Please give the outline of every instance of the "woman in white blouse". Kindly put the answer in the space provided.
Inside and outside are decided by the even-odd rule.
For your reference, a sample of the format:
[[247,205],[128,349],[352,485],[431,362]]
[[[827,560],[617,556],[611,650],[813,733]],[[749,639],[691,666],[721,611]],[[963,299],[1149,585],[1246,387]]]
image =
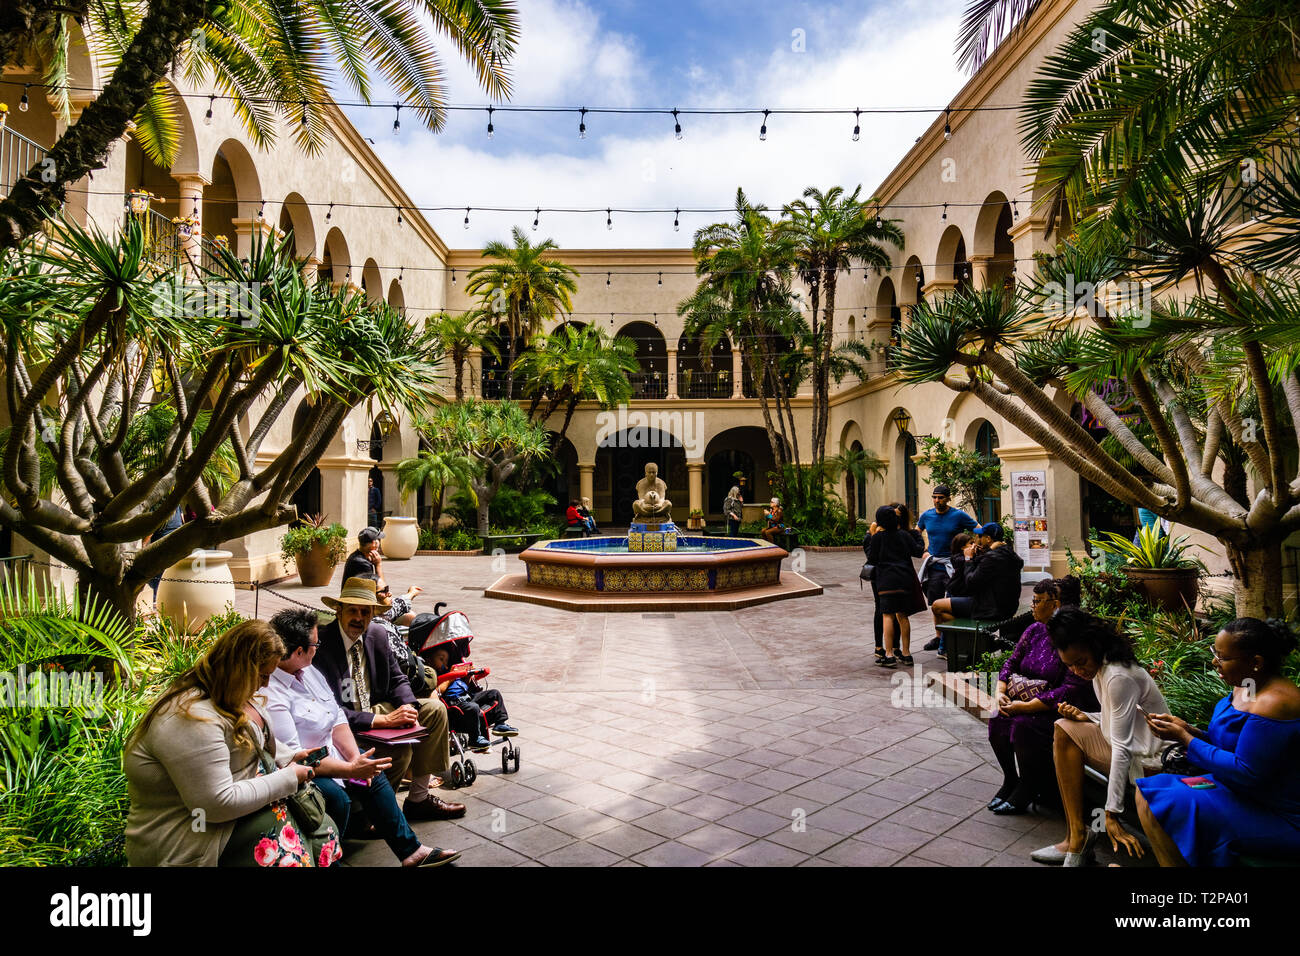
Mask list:
[[269,622],[284,643],[285,654],[267,687],[267,711],[277,739],[296,750],[312,751],[326,746],[329,752],[318,764],[316,782],[325,797],[328,813],[345,835],[353,801],[360,803],[378,835],[383,838],[404,867],[436,867],[459,858],[459,852],[423,845],[409,825],[383,772],[393,763],[390,758],[373,758],[373,748],[362,753],[328,682],[311,664],[319,642],[316,613],[308,610],[284,610],[273,616]]
[[1055,726],[1054,761],[1068,828],[1066,839],[1030,854],[1036,862],[1080,866],[1088,860],[1096,833],[1087,818],[1083,792],[1085,764],[1109,776],[1105,811],[1105,831],[1116,853],[1121,845],[1132,855],[1141,857],[1143,850],[1137,838],[1124,829],[1120,821],[1127,785],[1160,769],[1160,753],[1166,745],[1150,729],[1144,714],[1167,714],[1169,708],[1150,674],[1137,662],[1129,641],[1104,621],[1078,608],[1062,608],[1046,624],[1054,648],[1071,672],[1091,682],[1101,708],[1098,714],[1087,714],[1069,705],[1060,705]]

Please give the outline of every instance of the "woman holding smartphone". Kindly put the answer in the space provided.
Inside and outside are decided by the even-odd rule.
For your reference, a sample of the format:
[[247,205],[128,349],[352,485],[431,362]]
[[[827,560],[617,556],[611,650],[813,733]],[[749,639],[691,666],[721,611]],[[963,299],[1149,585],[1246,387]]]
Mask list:
[[1091,682],[1101,711],[1093,715],[1067,703],[1058,704],[1053,741],[1053,761],[1069,832],[1063,841],[1034,851],[1030,857],[1037,862],[1078,867],[1087,863],[1096,834],[1084,812],[1084,763],[1109,776],[1105,810],[1105,831],[1116,853],[1122,845],[1130,854],[1140,857],[1144,851],[1138,839],[1124,829],[1120,821],[1127,785],[1148,773],[1159,772],[1162,744],[1140,713],[1163,713],[1168,707],[1150,674],[1137,663],[1130,641],[1101,619],[1077,608],[1063,607],[1046,622],[1049,637],[1063,664],[1080,679]]
[[1230,622],[1215,638],[1214,666],[1232,692],[1219,701],[1208,727],[1203,731],[1168,713],[1150,713],[1145,718],[1153,733],[1164,740],[1185,745],[1188,761],[1204,771],[1195,775],[1161,774],[1138,781],[1138,812],[1155,855],[1162,866],[1234,866],[1240,853],[1300,857],[1300,689],[1281,674],[1282,662],[1296,645],[1295,637],[1283,622],[1243,618]]

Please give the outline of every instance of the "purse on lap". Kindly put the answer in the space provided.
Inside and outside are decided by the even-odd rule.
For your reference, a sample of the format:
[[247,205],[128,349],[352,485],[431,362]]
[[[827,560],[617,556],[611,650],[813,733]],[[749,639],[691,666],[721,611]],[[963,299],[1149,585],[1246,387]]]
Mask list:
[[[237,820],[219,860],[219,867],[297,867],[330,866],[342,857],[341,844],[335,823],[326,813],[324,795],[314,783],[308,781],[293,795],[275,802]],[[269,753],[264,748],[259,754],[258,777],[272,772],[274,765]]]
[[1011,674],[1006,683],[1006,696],[1013,700],[1027,702],[1037,699],[1037,697],[1048,689],[1048,681],[1043,679],[1031,679],[1019,674]]

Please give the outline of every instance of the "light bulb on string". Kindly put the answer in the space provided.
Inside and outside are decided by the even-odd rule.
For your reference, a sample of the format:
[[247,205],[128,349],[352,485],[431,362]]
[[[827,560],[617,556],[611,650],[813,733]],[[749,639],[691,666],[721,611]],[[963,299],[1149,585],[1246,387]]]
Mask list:
[[331,201],[325,217],[325,221],[328,222],[332,219],[332,211],[335,204]]
[[675,107],[672,111],[675,124],[675,138],[679,141],[683,139],[683,133],[679,118],[679,111]]
[[393,132],[396,136],[400,131],[400,104],[395,104],[395,118],[393,126]]
[[945,109],[945,120],[944,135],[945,141],[950,140],[952,133],[950,123],[950,111]]
[[877,208],[875,220],[875,226],[877,230],[881,230],[883,227],[883,222],[882,218],[880,214],[879,208]]
[[264,212],[266,203],[265,199],[260,200],[260,204],[257,217],[261,221],[264,217]]
[[587,137],[587,129],[585,123],[585,115],[587,112],[587,108],[581,107],[580,113],[579,138],[585,140]]
[[397,209],[397,224],[400,228],[403,224],[403,219],[401,209],[399,206]]
[[659,271],[658,276],[658,286],[662,286],[662,277],[663,273]]
[[30,84],[25,84],[18,106],[20,112],[27,112],[29,109],[29,98],[28,91],[30,87]]
[[215,96],[210,96],[210,101],[203,121],[206,126],[211,126],[213,118],[213,108],[215,101]]
[[1013,219],[1018,221],[1018,217],[1019,217],[1017,201],[1012,199]]
[[463,222],[463,229],[468,230],[470,225],[469,214],[471,210],[471,207],[466,207],[466,213]]
[[675,232],[680,231],[680,224],[679,220],[680,212],[680,208],[675,210],[675,215],[673,227]]
[[764,116],[759,135],[760,141],[766,141],[767,137],[767,119],[770,114],[770,110],[764,109],[763,113]]
[[941,221],[947,222],[947,216],[946,211],[949,204],[945,202],[943,205],[943,210],[941,216]]
[[613,227],[612,218],[612,210],[609,208],[607,208],[607,230],[612,231]]
[[456,272],[455,268],[451,268],[451,281],[453,285],[457,283]]
[[856,142],[860,141],[861,130],[860,129],[860,119],[861,109],[855,109],[855,124],[852,136],[852,141]]
[[540,207],[538,207],[535,213],[535,217],[532,224],[532,230],[536,231],[539,225],[540,213]]
[[487,136],[491,140],[494,136],[494,130],[493,119],[494,107],[490,106],[486,108],[488,113]]
[[606,286],[609,287],[611,286],[611,279],[612,273],[607,271],[607,277]]

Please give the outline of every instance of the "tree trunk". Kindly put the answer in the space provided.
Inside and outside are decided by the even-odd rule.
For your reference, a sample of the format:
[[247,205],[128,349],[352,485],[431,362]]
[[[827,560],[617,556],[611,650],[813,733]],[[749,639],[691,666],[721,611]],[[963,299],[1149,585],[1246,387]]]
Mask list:
[[1237,617],[1251,617],[1266,621],[1270,618],[1283,619],[1282,550],[1280,540],[1245,548],[1239,547],[1228,542],[1222,542],[1236,578],[1234,584],[1234,597]]
[[136,603],[140,593],[148,584],[147,580],[137,579],[128,573],[121,581],[115,577],[90,571],[79,575],[77,582],[77,593],[82,609],[92,606],[98,609],[110,606],[123,620],[133,624],[136,618]]
[[489,534],[489,510],[490,500],[487,496],[487,490],[485,487],[482,492],[476,491],[478,499],[478,530],[481,536]]

